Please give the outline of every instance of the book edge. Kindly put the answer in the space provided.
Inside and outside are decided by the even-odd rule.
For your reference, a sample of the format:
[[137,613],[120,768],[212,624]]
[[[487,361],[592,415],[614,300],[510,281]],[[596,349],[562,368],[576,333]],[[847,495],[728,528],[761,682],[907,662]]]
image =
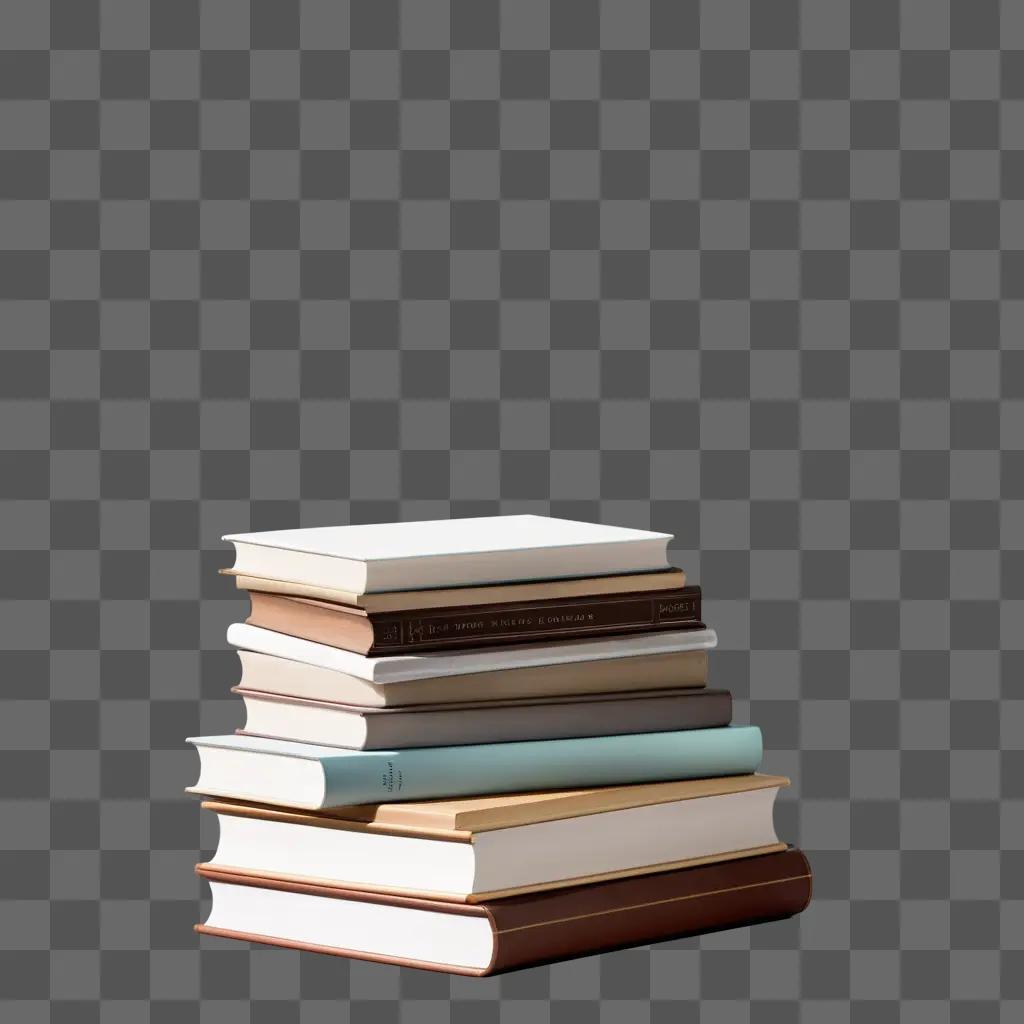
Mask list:
[[[533,545],[510,548],[479,548],[453,552],[425,552],[413,555],[367,556],[327,552],[311,548],[269,543],[251,539],[261,536],[261,531],[223,535],[220,540],[234,544],[241,543],[333,558],[340,558],[365,564],[373,564],[383,562],[409,561],[427,558],[447,558],[464,555],[499,554],[511,552],[555,551],[588,547],[600,547],[613,544],[637,544],[655,541],[665,541],[666,548],[675,535],[656,531],[647,531],[629,527],[620,527],[597,523],[585,524],[607,529],[628,530],[635,532],[637,536],[585,541],[552,545]],[[470,519],[517,518],[551,519],[557,517],[546,517],[524,514],[505,517],[469,517]],[[418,522],[460,522],[466,519],[441,519]],[[302,532],[302,527],[293,531],[265,531],[265,533],[280,532]],[[359,524],[343,524],[335,528],[343,528],[347,525],[363,525]],[[371,524],[384,526],[397,524]],[[312,527],[308,529],[323,529],[320,527]]]
[[[360,893],[471,906],[514,896],[554,892],[561,889],[644,876],[757,857],[785,851],[789,846],[781,841],[761,846],[603,872],[592,873],[543,882],[467,894],[407,888],[266,871],[204,861],[195,866],[199,877],[210,878],[206,872],[240,876],[257,881],[266,880],[288,885],[304,885],[350,893]],[[442,841],[441,837],[417,836],[413,838],[436,838]]]
[[[787,777],[756,773],[724,777],[708,780],[709,793],[693,783],[705,780],[680,780],[676,782],[641,783],[634,787],[624,786],[594,787],[578,791],[570,790],[568,796],[545,799],[530,804],[506,805],[516,808],[536,808],[561,802],[559,813],[541,816],[525,813],[500,815],[491,808],[447,811],[436,807],[442,800],[353,805],[364,810],[362,816],[342,817],[337,813],[338,809],[298,813],[285,807],[227,797],[204,802],[203,806],[218,813],[285,821],[319,827],[361,830],[373,825],[372,831],[426,830],[431,833],[470,837],[477,833],[653,805],[771,788],[784,789],[792,784]],[[577,804],[603,792],[624,793],[631,789],[640,800],[617,800],[580,811]],[[381,809],[396,808],[400,816],[394,820],[372,818]],[[668,790],[676,786],[684,787],[682,792]]]

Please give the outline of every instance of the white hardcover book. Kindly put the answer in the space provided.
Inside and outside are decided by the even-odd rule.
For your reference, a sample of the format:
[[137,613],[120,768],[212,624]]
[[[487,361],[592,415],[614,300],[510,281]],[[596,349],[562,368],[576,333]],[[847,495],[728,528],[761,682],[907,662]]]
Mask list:
[[[400,823],[373,822],[373,804],[347,817],[345,810],[325,814],[221,802],[203,804],[219,814],[219,841],[214,858],[205,866],[273,877],[311,880],[317,883],[455,899],[470,902],[637,873],[646,873],[784,849],[774,829],[773,808],[780,787],[788,785],[786,778],[762,775],[737,776],[589,790],[475,798],[383,805]],[[414,817],[419,809],[473,807],[493,807],[499,825],[417,828]],[[502,819],[501,812],[507,806],[523,814],[522,821]],[[406,806],[412,825],[400,822]]]
[[541,644],[510,645],[450,652],[445,651],[403,655],[370,657],[243,623],[234,623],[228,627],[227,641],[236,647],[338,671],[378,684],[532,666],[582,662],[671,652],[708,650],[716,646],[718,638],[712,629],[660,632]]
[[442,707],[475,699],[496,702],[578,699],[587,695],[625,695],[641,691],[704,687],[707,679],[707,651],[675,652],[589,662],[584,673],[571,663],[426,678],[380,685],[350,674],[240,648],[237,652],[242,666],[241,688],[267,694],[348,704],[371,708],[421,707],[427,705]]
[[228,535],[223,538],[236,546],[236,573],[344,590],[355,594],[515,581],[610,575],[667,569],[668,534],[532,515],[513,515],[432,521],[323,527]]

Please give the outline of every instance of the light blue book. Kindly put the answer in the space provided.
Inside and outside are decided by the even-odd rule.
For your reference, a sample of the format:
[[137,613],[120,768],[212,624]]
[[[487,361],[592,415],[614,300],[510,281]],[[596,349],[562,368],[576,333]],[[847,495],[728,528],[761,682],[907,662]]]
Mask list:
[[313,809],[359,804],[536,790],[627,784],[753,773],[762,759],[762,732],[752,725],[682,731],[383,751],[350,750],[253,736],[231,735],[190,738],[201,757],[201,775],[191,792],[258,802]]

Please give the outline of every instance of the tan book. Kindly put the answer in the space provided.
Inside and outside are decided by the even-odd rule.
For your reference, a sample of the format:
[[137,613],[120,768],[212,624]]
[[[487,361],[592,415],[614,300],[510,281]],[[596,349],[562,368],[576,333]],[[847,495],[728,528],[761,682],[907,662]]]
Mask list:
[[445,832],[455,841],[469,841],[473,833],[599,813],[631,807],[769,788],[787,787],[790,783],[787,777],[756,773],[751,774],[628,785],[482,795],[453,798],[376,803],[344,806],[316,811],[295,810],[243,801],[228,800],[206,801],[202,806],[227,813],[319,824],[328,827],[351,828],[410,834]]
[[243,574],[233,569],[220,569],[221,574],[233,576],[238,589],[283,594],[349,605],[370,613],[396,612],[423,609],[435,609],[487,604],[514,603],[679,589],[685,585],[686,575],[682,570],[674,568],[668,570],[629,574],[506,584],[409,590],[361,594],[333,588]]
[[252,691],[370,707],[405,707],[473,701],[529,699],[603,693],[628,694],[639,691],[705,686],[707,678],[707,651],[683,651],[590,661],[583,664],[568,662],[378,684],[345,672],[240,648],[238,654],[242,664],[241,687]]
[[351,888],[419,895],[466,902],[766,853],[781,849],[772,821],[775,796],[788,779],[757,774],[648,784],[367,805],[312,812],[221,799],[202,804],[220,817],[220,842],[210,867],[241,873],[342,884]]

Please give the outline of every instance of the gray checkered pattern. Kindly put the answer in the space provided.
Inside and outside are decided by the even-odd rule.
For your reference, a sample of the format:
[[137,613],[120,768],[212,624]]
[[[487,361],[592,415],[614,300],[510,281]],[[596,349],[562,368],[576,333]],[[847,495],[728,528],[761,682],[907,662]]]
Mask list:
[[[1001,1024],[1024,1017],[1024,660],[1024,3],[1009,0],[223,0],[2,0],[0,13],[0,455],[3,712],[0,716],[0,990],[4,1022],[566,1022]],[[215,844],[214,823],[180,792],[197,770],[183,736],[235,727],[237,666],[222,633],[245,607],[214,570],[229,561],[220,533],[273,527],[498,513],[532,511],[674,531],[677,561],[705,586],[708,619],[722,635],[712,680],[735,690],[739,717],[764,726],[768,769],[795,777],[778,815],[781,833],[807,847],[816,872],[816,900],[802,919],[475,981],[202,939],[190,930],[206,909],[191,866]]]

